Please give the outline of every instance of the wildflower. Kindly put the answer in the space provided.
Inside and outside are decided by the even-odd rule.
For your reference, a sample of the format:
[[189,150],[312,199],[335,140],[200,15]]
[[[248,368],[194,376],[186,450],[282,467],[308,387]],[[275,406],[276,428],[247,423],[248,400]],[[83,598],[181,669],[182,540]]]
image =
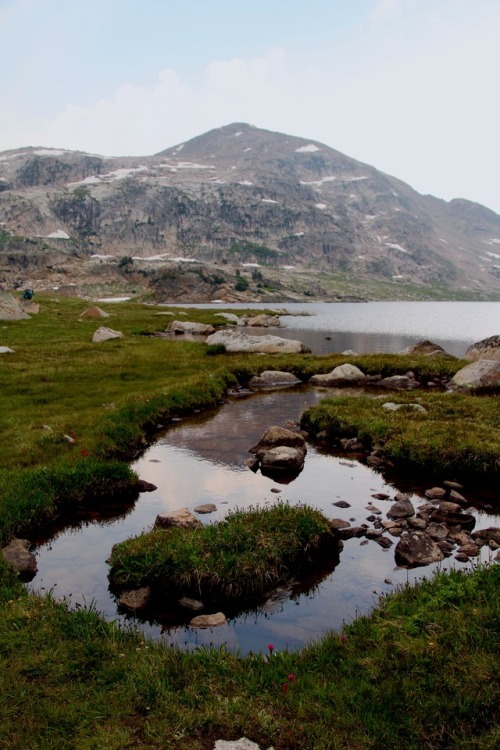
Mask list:
[[272,644],[268,644],[267,647],[271,655],[272,655],[274,649],[274,645]]
[[289,684],[288,683],[284,683],[282,687],[282,689],[285,694],[287,693],[289,688]]
[[345,643],[347,639],[347,635],[344,633],[342,633],[340,637],[340,639],[342,643]]
[[81,450],[81,455],[84,457],[89,456],[89,451],[87,450]]
[[295,678],[293,673],[289,673],[291,674],[288,674],[287,678],[290,682],[294,681]]

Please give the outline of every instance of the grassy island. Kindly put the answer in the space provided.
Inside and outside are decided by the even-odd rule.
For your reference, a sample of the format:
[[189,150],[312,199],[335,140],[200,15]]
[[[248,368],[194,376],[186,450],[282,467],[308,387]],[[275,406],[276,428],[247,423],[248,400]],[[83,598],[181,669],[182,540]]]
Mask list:
[[[478,568],[471,573],[445,573],[383,599],[370,617],[363,617],[297,653],[277,652],[271,644],[262,644],[261,652],[244,658],[221,649],[188,652],[166,648],[102,620],[92,608],[71,610],[67,602],[29,594],[0,557],[0,748],[16,750],[213,750],[215,740],[248,737],[262,747],[278,750],[372,750],[379,748],[414,750],[492,750],[500,745],[499,629],[500,565]],[[341,355],[221,355],[207,356],[205,344],[164,338],[160,334],[172,319],[146,304],[101,305],[112,315],[104,324],[124,333],[123,338],[97,345],[90,340],[100,322],[79,317],[89,304],[82,300],[36,294],[42,311],[30,320],[2,322],[0,344],[15,350],[0,361],[2,451],[0,455],[0,543],[5,544],[14,536],[30,537],[56,516],[90,501],[104,503],[118,495],[129,498],[139,491],[138,480],[127,464],[170,419],[218,404],[229,387],[267,369],[289,370],[305,381],[315,372],[326,372],[347,360]],[[313,431],[323,431],[332,438],[343,433],[381,441],[394,459],[410,452],[431,467],[446,454],[444,467],[455,472],[463,461],[473,471],[498,477],[498,399],[445,396],[421,391],[387,400],[420,399],[431,418],[411,417],[412,431],[403,432],[404,419],[372,413],[370,399],[357,399],[356,416],[347,399],[336,399],[306,418]],[[464,364],[453,359],[431,360],[393,355],[358,356],[355,363],[368,374],[402,374],[411,369],[421,380],[449,377]],[[142,539],[120,544],[113,554],[117,572],[135,583],[143,579],[149,547]],[[287,558],[326,533],[322,520],[308,516],[300,535],[276,545]],[[458,444],[467,432],[475,437],[453,461],[443,448]],[[213,311],[196,310],[189,319],[221,325]],[[121,554],[128,548],[141,552],[132,565]],[[173,559],[180,560],[181,536]],[[273,553],[270,540],[262,547]],[[247,526],[249,544],[256,545]],[[221,581],[230,580],[221,569]],[[201,541],[198,553],[207,552]]]

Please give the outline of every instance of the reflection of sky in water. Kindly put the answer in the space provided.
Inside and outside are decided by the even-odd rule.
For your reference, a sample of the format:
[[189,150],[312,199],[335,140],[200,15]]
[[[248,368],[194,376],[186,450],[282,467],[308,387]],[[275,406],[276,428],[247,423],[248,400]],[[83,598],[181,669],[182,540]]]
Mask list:
[[[54,596],[69,598],[72,603],[93,604],[109,619],[138,624],[117,614],[115,601],[108,591],[106,561],[114,544],[151,527],[157,514],[185,507],[192,510],[201,503],[215,502],[218,512],[200,517],[204,523],[212,523],[225,516],[229,509],[274,503],[279,498],[292,504],[305,503],[318,507],[328,516],[350,520],[358,526],[371,514],[366,507],[372,501],[385,514],[392,501],[372,500],[374,492],[387,492],[392,498],[397,490],[385,483],[381,475],[358,463],[321,454],[309,446],[304,469],[292,484],[281,485],[242,466],[249,450],[268,426],[299,417],[300,413],[323,394],[319,391],[301,388],[293,391],[271,393],[229,402],[216,412],[172,425],[134,466],[140,477],[158,486],[154,492],[143,494],[130,512],[111,523],[86,523],[82,528],[66,530],[38,550],[39,573],[30,586],[35,589],[54,587]],[[398,539],[392,538],[395,545],[386,551],[373,541],[366,544],[356,538],[346,541],[336,569],[306,593],[287,592],[257,609],[230,619],[230,625],[208,631],[177,627],[162,632],[158,623],[140,623],[141,629],[152,637],[191,648],[197,645],[226,643],[229,648],[262,650],[269,641],[277,648],[295,648],[370,611],[380,594],[394,589],[385,579],[397,586],[429,574],[433,567],[461,567],[453,558],[436,565],[409,571],[395,569],[394,548]],[[478,513],[478,527],[496,525],[500,519]],[[352,507],[341,509],[332,504],[340,500],[348,501]],[[413,496],[414,504],[421,504],[421,499]]]

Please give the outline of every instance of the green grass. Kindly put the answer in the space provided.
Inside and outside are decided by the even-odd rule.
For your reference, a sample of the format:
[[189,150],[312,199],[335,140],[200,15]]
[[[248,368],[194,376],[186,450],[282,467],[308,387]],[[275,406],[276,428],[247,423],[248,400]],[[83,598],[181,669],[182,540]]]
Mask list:
[[[496,482],[500,474],[500,411],[498,397],[416,392],[409,394],[388,394],[384,399],[360,398],[327,398],[302,414],[302,427],[313,435],[324,434],[326,442],[332,445],[341,437],[358,437],[369,449],[376,443],[383,445],[384,455],[402,469],[410,469],[465,479],[472,479]],[[425,408],[426,414],[406,407],[393,412],[384,409],[382,404],[387,401],[403,404],[418,403]]]
[[[263,642],[260,653],[243,658],[219,648],[190,653],[147,642],[140,636],[102,621],[92,609],[73,611],[49,597],[31,596],[0,560],[0,748],[15,750],[213,750],[215,739],[245,737],[276,750],[375,750],[380,747],[402,750],[492,750],[500,745],[498,676],[500,672],[498,640],[500,566],[476,569],[470,576],[453,572],[386,598],[370,618],[361,618],[345,628],[345,639],[334,633],[298,653],[269,651]],[[136,491],[136,481],[125,459],[143,448],[161,421],[218,403],[228,387],[266,369],[286,369],[303,379],[347,361],[345,357],[206,355],[206,345],[153,337],[175,318],[155,315],[159,309],[133,302],[118,306],[101,304],[113,317],[104,321],[79,321],[87,302],[38,294],[42,312],[30,321],[0,322],[0,343],[15,349],[15,355],[2,355],[0,366],[2,451],[0,455],[0,538],[3,543],[15,534],[28,536],[65,507]],[[312,427],[340,434],[332,421],[341,419],[343,430],[365,429],[366,440],[380,439],[414,455],[402,439],[404,420],[413,424],[412,442],[425,455],[425,443],[458,445],[465,434],[475,432],[469,460],[472,466],[484,466],[485,445],[498,452],[498,400],[414,393],[387,397],[392,401],[422,398],[430,417],[377,415],[365,399],[354,400],[357,418],[343,399],[317,413]],[[396,374],[412,369],[424,380],[452,375],[463,363],[383,355],[357,357],[356,363],[367,373]],[[91,335],[101,323],[124,332],[125,338],[92,346]],[[211,311],[190,311],[189,319],[221,324]],[[435,447],[426,451],[430,465],[439,454]],[[427,437],[416,441],[425,426]]]
[[190,596],[212,601],[255,597],[285,583],[326,556],[338,557],[338,540],[327,519],[318,511],[306,506],[298,508],[279,503],[272,507],[232,512],[221,522],[198,529],[156,529],[114,546],[111,556],[110,581],[119,588],[136,588],[149,585],[173,596]]
[[383,601],[370,618],[360,618],[344,628],[343,636],[333,633],[297,653],[270,651],[266,642],[260,646],[263,653],[241,657],[216,648],[189,653],[163,647],[101,621],[95,612],[84,610],[71,612],[48,597],[29,596],[4,574],[0,612],[0,746],[13,750],[124,749],[155,750],[213,750],[215,738],[236,739],[245,735],[265,749],[271,745],[277,750],[369,750],[382,747],[410,750],[462,750],[468,748],[495,750],[499,741],[499,638],[500,566],[474,571],[471,575],[455,572],[403,589]]

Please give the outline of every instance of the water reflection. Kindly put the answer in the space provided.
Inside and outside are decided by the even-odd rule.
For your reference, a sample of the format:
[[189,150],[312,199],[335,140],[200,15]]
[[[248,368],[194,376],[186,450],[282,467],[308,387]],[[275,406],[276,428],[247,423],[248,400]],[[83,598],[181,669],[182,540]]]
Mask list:
[[[154,616],[141,622],[118,611],[116,602],[108,587],[106,560],[113,545],[152,526],[157,514],[186,507],[192,511],[198,504],[215,503],[217,511],[200,519],[206,524],[223,518],[229,510],[275,503],[277,498],[292,504],[306,503],[318,508],[328,516],[350,521],[353,525],[370,524],[366,519],[373,512],[370,503],[375,503],[384,517],[393,500],[373,500],[373,494],[384,493],[392,498],[399,489],[410,491],[415,506],[422,504],[416,483],[386,478],[356,461],[323,453],[309,445],[303,472],[289,485],[279,485],[259,472],[253,473],[243,465],[250,449],[270,425],[298,419],[303,410],[323,397],[325,390],[301,387],[285,392],[269,392],[228,402],[216,411],[171,425],[133,466],[141,478],[158,486],[156,491],[142,494],[136,503],[100,519],[94,509],[38,548],[38,574],[31,584],[32,589],[54,589],[55,596],[68,598],[74,605],[92,603],[107,618],[140,628],[145,634],[162,642],[190,649],[203,645],[225,645],[243,652],[263,650],[269,641],[278,649],[299,647],[371,610],[380,595],[408,581],[413,581],[437,567],[464,567],[454,560],[412,571],[398,569],[394,562],[394,547],[384,550],[375,542],[354,538],[346,541],[338,566],[333,559],[327,568],[280,591],[270,592],[265,599],[242,608],[226,608],[229,625],[210,630],[196,630],[188,626],[188,616],[169,602],[155,609]],[[477,528],[499,524],[500,518],[476,511]],[[344,509],[335,506],[340,500],[349,504]],[[465,492],[472,506],[477,498]],[[483,548],[483,560],[489,551]]]

